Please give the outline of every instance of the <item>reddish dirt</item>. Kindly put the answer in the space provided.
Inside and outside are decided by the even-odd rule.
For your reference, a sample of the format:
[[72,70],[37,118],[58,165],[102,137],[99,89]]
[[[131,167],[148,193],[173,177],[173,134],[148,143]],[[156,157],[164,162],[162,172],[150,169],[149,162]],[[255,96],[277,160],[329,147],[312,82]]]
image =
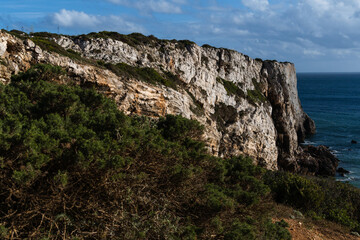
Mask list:
[[[360,240],[360,238],[351,234],[347,229],[345,229],[338,225],[331,223],[323,223],[318,225],[313,223],[306,223],[306,220],[303,220],[287,218],[283,220],[285,220],[289,225],[289,230],[292,236],[292,240]],[[274,221],[279,221],[279,219],[274,219]]]

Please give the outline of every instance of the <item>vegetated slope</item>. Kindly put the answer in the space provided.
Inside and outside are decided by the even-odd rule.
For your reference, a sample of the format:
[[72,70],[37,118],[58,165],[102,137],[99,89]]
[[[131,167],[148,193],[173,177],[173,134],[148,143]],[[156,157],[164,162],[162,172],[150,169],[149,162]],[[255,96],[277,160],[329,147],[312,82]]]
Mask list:
[[208,155],[201,139],[203,128],[198,122],[171,115],[156,120],[145,117],[129,117],[120,112],[114,102],[93,90],[58,84],[68,77],[62,68],[49,65],[36,65],[26,72],[12,77],[10,85],[0,85],[0,233],[2,238],[67,239],[281,239],[291,239],[285,221],[271,222],[272,214],[276,209],[276,202],[293,206],[314,218],[332,220],[359,230],[360,192],[348,185],[324,179],[310,179],[287,173],[271,172],[252,164],[252,160],[242,156],[224,159]]
[[163,117],[169,114],[178,115],[199,121],[204,127],[204,139],[208,152],[216,156],[227,157],[236,156],[240,154],[253,157],[254,162],[269,169],[284,169],[314,175],[334,175],[338,161],[319,161],[318,157],[299,145],[304,139],[305,135],[315,132],[314,122],[303,111],[297,94],[295,69],[293,64],[257,60],[235,51],[207,46],[200,47],[190,41],[160,40],[152,36],[147,37],[140,34],[123,35],[111,32],[94,33],[82,36],[62,36],[46,33],[36,33],[29,35],[24,33],[0,31],[0,56],[4,63],[0,65],[0,81],[9,82],[11,75],[26,70],[35,63],[48,63],[62,67],[71,77],[72,81],[86,86],[93,85],[100,91],[113,98],[119,107],[126,114],[145,115],[151,117]]

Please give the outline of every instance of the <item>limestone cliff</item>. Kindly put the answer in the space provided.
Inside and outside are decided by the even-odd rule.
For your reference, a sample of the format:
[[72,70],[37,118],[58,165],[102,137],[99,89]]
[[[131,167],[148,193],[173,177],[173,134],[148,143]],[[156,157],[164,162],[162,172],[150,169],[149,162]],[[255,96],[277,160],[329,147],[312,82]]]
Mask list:
[[305,136],[315,132],[314,122],[303,112],[297,93],[297,82],[294,64],[271,61],[254,60],[236,51],[208,46],[201,47],[189,41],[178,41],[160,40],[152,36],[146,37],[136,34],[124,39],[111,37],[81,36],[74,37],[64,36],[49,37],[51,40],[70,52],[77,52],[85,59],[101,60],[101,63],[124,63],[137,69],[153,69],[161,75],[170,75],[176,78],[176,85],[170,86],[149,83],[127,74],[118,74],[93,61],[84,61],[75,59],[42,49],[31,40],[31,36],[25,36],[22,40],[3,31],[0,34],[0,80],[6,83],[10,81],[11,75],[27,69],[34,63],[49,63],[63,67],[68,73],[72,81],[85,85],[92,85],[115,100],[121,110],[128,114],[138,114],[156,117],[172,114],[180,114],[188,118],[195,119],[205,125],[205,139],[212,154],[222,156],[244,154],[253,157],[257,163],[274,170],[281,168],[312,174],[319,174],[319,169],[304,166],[303,162],[314,164],[315,158],[306,153],[299,144],[304,140]]

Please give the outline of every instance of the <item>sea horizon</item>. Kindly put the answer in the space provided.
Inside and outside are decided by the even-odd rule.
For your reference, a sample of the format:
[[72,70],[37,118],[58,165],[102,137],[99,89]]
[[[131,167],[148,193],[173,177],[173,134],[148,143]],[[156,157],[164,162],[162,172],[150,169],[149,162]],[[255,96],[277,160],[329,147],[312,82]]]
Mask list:
[[[323,145],[328,146],[339,159],[339,166],[351,172],[343,176],[337,176],[337,180],[342,181],[347,181],[356,187],[360,187],[360,125],[358,119],[360,119],[360,72],[356,73],[345,72],[341,73],[337,72],[319,73],[297,73],[298,83],[298,90],[301,103],[304,110],[315,122],[317,131],[316,134],[306,139],[306,144],[319,145]],[[351,144],[352,140],[358,141],[358,144]]]

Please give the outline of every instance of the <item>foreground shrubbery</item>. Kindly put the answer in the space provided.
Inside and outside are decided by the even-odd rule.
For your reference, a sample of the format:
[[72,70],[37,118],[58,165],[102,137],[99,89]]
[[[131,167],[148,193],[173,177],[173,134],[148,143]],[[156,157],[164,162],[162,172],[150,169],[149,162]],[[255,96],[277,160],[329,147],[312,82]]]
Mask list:
[[[6,236],[41,238],[107,238],[132,239],[136,238],[159,239],[184,239],[236,236],[231,239],[242,239],[242,234],[250,239],[277,234],[276,225],[270,222],[265,214],[249,220],[244,218],[252,213],[252,207],[261,201],[262,197],[269,193],[269,189],[261,180],[264,170],[252,165],[250,159],[240,157],[224,160],[206,155],[201,137],[203,129],[199,123],[177,116],[170,116],[156,121],[143,117],[129,117],[118,111],[114,102],[91,90],[57,84],[50,81],[63,78],[64,71],[60,68],[48,65],[37,65],[27,72],[13,77],[11,85],[0,86],[0,211],[1,235]],[[258,225],[265,222],[271,225],[267,230],[260,229]]]
[[[291,239],[284,221],[273,223],[271,219],[271,209],[272,195],[276,201],[291,205],[304,211],[317,217],[331,219],[355,228],[358,226],[358,191],[346,185],[324,180],[315,180],[284,173],[269,173],[253,164],[251,159],[243,157],[221,159],[207,155],[201,138],[203,127],[197,122],[177,116],[167,116],[157,121],[144,117],[129,117],[118,111],[115,103],[92,90],[57,84],[52,81],[63,78],[64,73],[61,68],[48,65],[37,65],[27,72],[13,77],[11,85],[0,85],[0,234],[2,238],[71,239],[142,239],[222,239]],[[328,200],[334,192],[346,201]]]
[[332,179],[320,178],[308,178],[284,172],[268,172],[265,178],[265,183],[270,187],[277,202],[287,204],[303,211],[303,212],[316,219],[327,219],[347,226],[360,232],[360,190],[350,185],[337,182]]

